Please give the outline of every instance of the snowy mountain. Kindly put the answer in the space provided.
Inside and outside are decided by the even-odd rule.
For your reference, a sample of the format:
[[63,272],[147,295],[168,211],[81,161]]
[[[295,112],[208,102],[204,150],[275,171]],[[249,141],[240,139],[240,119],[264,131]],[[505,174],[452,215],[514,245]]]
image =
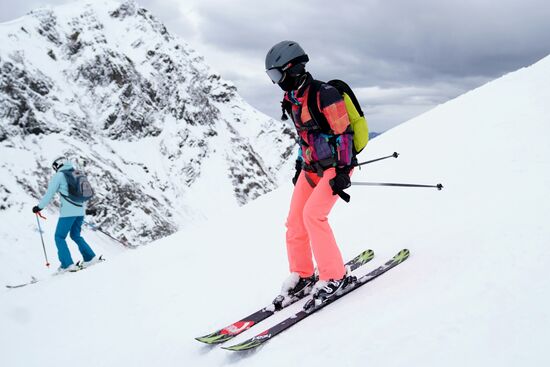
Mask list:
[[[354,173],[353,181],[444,183],[444,190],[357,186],[350,188],[351,203],[338,202],[330,219],[345,259],[368,247],[377,254],[365,271],[375,268],[404,246],[412,250],[407,262],[286,331],[255,352],[240,354],[203,346],[193,339],[245,316],[270,302],[287,273],[284,239],[284,223],[291,192],[289,183],[228,215],[182,231],[140,249],[110,258],[107,262],[75,274],[48,278],[24,289],[0,291],[0,366],[56,366],[73,364],[76,360],[80,366],[348,366],[372,365],[377,366],[548,366],[550,361],[547,349],[550,326],[550,284],[548,280],[550,195],[550,126],[547,119],[550,114],[550,56],[533,65],[505,76],[446,103],[387,132],[370,142],[361,158],[369,159],[399,151],[400,158],[371,164]],[[261,332],[300,307],[300,303],[242,334],[235,343]]]
[[[169,33],[165,26],[145,9],[132,2],[95,1],[74,3],[56,8],[40,9],[12,22],[0,24],[0,209],[0,223],[16,217],[26,224],[24,233],[12,233],[8,227],[1,240],[11,246],[26,246],[37,240],[37,233],[31,230],[35,224],[30,209],[44,192],[52,173],[50,166],[53,159],[64,153],[74,158],[89,175],[96,192],[92,205],[100,211],[93,221],[112,234],[136,244],[148,243],[221,211],[234,209],[278,187],[280,177],[278,173],[293,152],[293,131],[287,126],[256,111],[239,96],[235,87],[210,69],[201,57],[183,41]],[[11,264],[18,259],[11,258],[5,262]]]

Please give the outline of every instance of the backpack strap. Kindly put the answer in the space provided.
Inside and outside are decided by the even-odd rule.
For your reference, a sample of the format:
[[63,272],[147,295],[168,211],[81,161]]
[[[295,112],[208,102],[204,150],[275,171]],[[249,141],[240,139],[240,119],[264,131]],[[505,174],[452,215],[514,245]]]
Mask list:
[[83,204],[79,204],[70,199],[69,197],[65,195],[60,192],[59,193],[60,195],[71,204],[78,207],[83,207]]
[[309,88],[307,104],[309,112],[312,118],[319,127],[321,131],[327,134],[331,132],[330,126],[326,118],[319,108],[318,101],[317,97],[320,91],[321,87],[324,83],[320,81],[316,80],[312,80]]
[[289,101],[285,98],[282,99],[281,104],[282,113],[281,120],[284,121],[288,120],[288,116],[286,115],[290,115],[293,120],[292,109],[292,105],[290,101]]
[[358,101],[354,93],[349,85],[343,81],[341,80],[335,79],[330,81],[326,84],[328,84],[336,88],[342,95],[345,93],[349,96],[355,107],[361,117],[364,117],[364,114]]
[[69,169],[71,170],[66,170],[62,171],[63,174],[67,183],[68,189],[70,195],[70,188],[74,183],[74,179],[73,175],[74,169]]

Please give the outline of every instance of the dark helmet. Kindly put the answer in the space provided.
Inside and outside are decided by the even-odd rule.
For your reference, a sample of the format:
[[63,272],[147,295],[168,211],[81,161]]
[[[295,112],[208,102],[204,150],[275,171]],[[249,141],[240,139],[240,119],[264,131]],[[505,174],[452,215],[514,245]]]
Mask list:
[[57,172],[63,165],[66,160],[66,158],[64,157],[59,157],[55,159],[52,164],[52,168]]
[[298,43],[293,41],[282,41],[273,46],[266,55],[265,65],[267,74],[274,83],[279,83],[283,78],[285,72],[294,66],[299,65],[300,73],[305,70],[304,65],[309,61],[309,57]]

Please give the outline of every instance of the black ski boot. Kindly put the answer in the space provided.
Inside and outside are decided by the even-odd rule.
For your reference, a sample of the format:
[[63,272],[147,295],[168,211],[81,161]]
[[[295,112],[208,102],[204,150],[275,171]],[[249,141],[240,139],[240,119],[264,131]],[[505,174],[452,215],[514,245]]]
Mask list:
[[292,273],[283,284],[281,294],[276,297],[273,301],[273,305],[275,306],[275,310],[280,310],[288,304],[292,298],[301,298],[306,295],[308,295],[313,287],[316,283],[318,279],[316,274],[309,277],[304,278],[300,277],[297,273]]
[[357,280],[357,277],[347,274],[343,278],[338,280],[318,281],[313,288],[311,292],[313,297],[304,305],[304,309],[308,310],[315,306],[318,306],[323,303],[327,300],[341,293],[341,291]]

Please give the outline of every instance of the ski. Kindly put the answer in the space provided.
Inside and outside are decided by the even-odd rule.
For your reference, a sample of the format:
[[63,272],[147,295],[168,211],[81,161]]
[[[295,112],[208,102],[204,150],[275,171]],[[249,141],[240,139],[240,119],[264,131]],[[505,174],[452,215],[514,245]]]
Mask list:
[[[285,300],[285,302],[276,307],[273,303],[247,316],[240,320],[212,333],[200,337],[194,338],[198,341],[208,344],[218,344],[223,343],[231,339],[271,316],[276,312],[304,298],[304,296],[300,296]],[[349,271],[352,271],[369,262],[374,256],[373,250],[366,250],[361,253],[345,264]]]
[[92,230],[94,231],[98,231],[108,237],[112,240],[122,245],[127,248],[132,249],[137,249],[138,246],[130,243],[128,241],[119,239],[113,236],[107,232],[105,231],[100,227],[92,223],[86,221],[82,222]]
[[6,285],[6,288],[10,289],[14,289],[24,287],[31,284],[37,283],[39,280],[39,279],[33,276],[31,276],[31,280],[28,282],[15,285]]
[[[227,347],[221,348],[232,351],[243,351],[255,348],[266,342],[275,336],[316,312],[326,306],[347,294],[378,277],[407,259],[410,253],[408,249],[403,249],[390,260],[383,265],[361,277],[341,292],[320,305],[314,305],[310,308],[301,310],[296,313],[285,320],[279,323],[259,334],[243,342]],[[311,299],[310,304],[314,301]]]
[[100,255],[96,261],[91,264],[87,265],[83,265],[85,264],[81,261],[78,261],[76,264],[79,269],[78,271],[86,269],[97,264],[105,261],[106,259],[102,256],[104,255]]
[[[76,265],[76,270],[72,270],[67,272],[66,273],[75,273],[88,268],[101,262],[105,261],[105,258],[101,255],[100,255],[97,261],[92,264],[85,266],[83,264],[81,260],[74,264]],[[33,276],[31,276],[31,280],[25,283],[18,284],[14,285],[4,285],[9,289],[15,289],[20,288],[37,283],[41,280],[40,279]],[[56,276],[60,275],[65,274],[65,273],[60,273],[56,272],[50,275],[52,276]]]

